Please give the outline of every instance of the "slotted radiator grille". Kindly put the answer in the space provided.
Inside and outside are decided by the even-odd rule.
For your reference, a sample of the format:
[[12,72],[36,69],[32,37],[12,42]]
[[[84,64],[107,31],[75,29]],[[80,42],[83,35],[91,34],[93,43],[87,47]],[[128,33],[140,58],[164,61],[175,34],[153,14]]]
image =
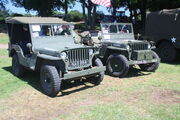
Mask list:
[[131,49],[134,50],[147,50],[148,48],[148,43],[134,43],[132,44],[131,45]]
[[69,61],[68,68],[71,69],[76,69],[85,67],[89,66],[90,62],[89,49],[77,49],[73,50],[69,50],[68,53],[68,63]]

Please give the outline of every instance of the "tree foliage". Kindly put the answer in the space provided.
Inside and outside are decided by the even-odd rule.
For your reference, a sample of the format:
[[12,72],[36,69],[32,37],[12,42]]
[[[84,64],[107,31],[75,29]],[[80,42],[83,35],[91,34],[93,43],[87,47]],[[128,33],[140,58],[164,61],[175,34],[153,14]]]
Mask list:
[[5,10],[5,6],[8,2],[8,0],[0,0],[0,11],[3,10]]
[[65,15],[69,14],[68,13],[68,8],[72,8],[75,4],[75,1],[77,0],[64,0],[63,5],[64,6],[62,6],[65,12]]
[[[92,0],[79,0],[79,1],[82,5],[84,19],[86,23],[86,26],[87,24],[90,28],[90,29],[94,28],[94,27],[96,20],[96,15],[97,5],[94,4],[90,1]],[[85,10],[86,12],[86,10],[84,9],[87,9],[87,18],[86,16]]]
[[13,4],[17,7],[23,7],[28,11],[32,10],[37,11],[40,16],[50,16],[54,13],[52,12],[56,10],[64,9],[66,14],[67,14],[68,7],[72,7],[69,5],[71,5],[75,4],[75,0],[11,0]]
[[[97,8],[98,6],[92,3],[91,0],[11,0],[16,7],[23,7],[28,11],[33,10],[37,11],[40,16],[49,16],[53,15],[53,12],[59,10],[63,9],[65,11],[65,15],[69,15],[66,17],[70,17],[68,19],[72,20],[72,19],[77,21],[81,19],[82,19],[80,15],[78,19],[77,15],[80,14],[76,11],[69,14],[68,13],[68,8],[70,7],[72,8],[77,1],[81,3],[82,4],[83,18],[86,23],[86,25],[90,26],[92,28],[96,22],[97,14]],[[130,20],[140,21],[141,23],[139,24],[143,24],[145,23],[146,13],[148,11],[154,11],[158,10],[167,9],[176,8],[180,6],[180,0],[111,0],[111,2],[112,6],[107,10],[111,11],[112,15],[115,16],[118,9],[122,7],[130,11]],[[0,3],[0,10],[5,8],[5,4],[9,1],[7,0],[1,0]],[[86,12],[87,10],[87,14]]]
[[72,11],[71,11],[65,16],[65,20],[69,22],[78,22],[83,20],[83,16],[82,13],[78,12],[80,11],[74,10]]

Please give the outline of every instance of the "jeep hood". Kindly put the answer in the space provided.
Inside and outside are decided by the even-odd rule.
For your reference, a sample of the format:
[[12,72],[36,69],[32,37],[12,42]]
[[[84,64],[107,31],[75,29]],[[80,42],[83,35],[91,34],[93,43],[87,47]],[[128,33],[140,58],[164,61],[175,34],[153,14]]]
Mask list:
[[45,39],[45,38],[42,40],[33,41],[33,49],[36,53],[37,52],[45,54],[48,54],[50,51],[50,53],[54,52],[58,53],[56,52],[61,52],[65,50],[72,49],[73,49],[88,47],[80,44],[76,44],[74,43],[74,39],[71,37],[65,37],[61,38],[55,37],[57,38],[52,37],[51,39]]

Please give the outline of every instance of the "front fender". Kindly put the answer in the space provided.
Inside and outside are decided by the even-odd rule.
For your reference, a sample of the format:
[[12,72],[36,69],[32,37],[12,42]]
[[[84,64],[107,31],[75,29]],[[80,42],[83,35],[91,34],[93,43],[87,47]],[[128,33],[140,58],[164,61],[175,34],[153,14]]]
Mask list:
[[124,48],[122,48],[112,46],[108,46],[107,49],[113,50],[126,51],[128,50]]
[[37,56],[40,58],[47,60],[61,60],[61,58],[47,55],[43,54],[38,54]]
[[12,45],[11,51],[13,51],[14,50],[18,56],[19,62],[21,65],[28,67],[28,65],[26,57],[25,57],[23,52],[21,48],[20,49],[19,45]]
[[104,58],[104,57],[108,52],[109,51],[127,51],[127,49],[117,47],[111,46],[102,46],[102,48],[100,50],[100,57],[103,58]]

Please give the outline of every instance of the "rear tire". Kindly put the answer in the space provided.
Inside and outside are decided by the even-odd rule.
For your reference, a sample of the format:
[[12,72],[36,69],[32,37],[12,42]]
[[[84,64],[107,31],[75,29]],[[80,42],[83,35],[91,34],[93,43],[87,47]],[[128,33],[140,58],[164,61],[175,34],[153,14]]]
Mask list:
[[[158,69],[159,65],[160,62],[158,60],[157,62],[148,64],[142,64],[138,66],[142,69],[141,70],[149,72],[154,72]],[[159,59],[159,57],[153,50],[153,59]]]
[[42,87],[43,90],[45,94],[51,97],[53,97],[57,96],[58,92],[59,93],[61,85],[61,78],[59,76],[57,69],[53,66],[48,65],[44,65],[41,67],[40,74],[40,79]]
[[22,77],[24,74],[24,67],[19,63],[19,59],[17,54],[14,54],[12,58],[12,72],[14,75],[18,77]]
[[172,46],[174,45],[168,42],[164,42],[160,44],[158,48],[159,57],[160,57],[163,62],[171,62],[175,60],[176,58],[177,51],[176,50],[174,46]]
[[106,66],[108,68],[106,68],[108,73],[113,76],[118,77],[122,77],[126,76],[129,70],[129,66],[127,58],[123,55],[110,55],[108,58]]
[[[104,78],[104,71],[101,72],[96,75],[92,77],[87,78],[91,81],[89,82],[93,83],[95,85],[99,85],[101,83]],[[100,59],[98,58],[96,58],[93,62],[93,66],[95,66],[102,67],[103,65]]]

